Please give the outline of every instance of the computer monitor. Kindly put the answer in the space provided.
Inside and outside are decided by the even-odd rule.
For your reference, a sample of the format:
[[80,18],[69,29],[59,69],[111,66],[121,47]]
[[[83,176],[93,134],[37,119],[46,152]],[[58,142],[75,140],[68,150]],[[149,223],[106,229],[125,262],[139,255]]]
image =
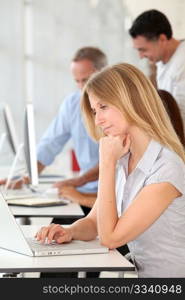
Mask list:
[[4,120],[5,125],[6,135],[8,139],[13,152],[15,154],[17,153],[19,145],[18,138],[16,133],[15,126],[11,111],[8,105],[6,103],[3,108],[3,112]]
[[24,149],[25,157],[27,168],[28,173],[31,181],[31,185],[34,186],[38,186],[39,181],[38,180],[38,174],[37,159],[36,148],[35,129],[34,114],[34,110],[33,105],[30,103],[26,105],[25,115],[24,126]]

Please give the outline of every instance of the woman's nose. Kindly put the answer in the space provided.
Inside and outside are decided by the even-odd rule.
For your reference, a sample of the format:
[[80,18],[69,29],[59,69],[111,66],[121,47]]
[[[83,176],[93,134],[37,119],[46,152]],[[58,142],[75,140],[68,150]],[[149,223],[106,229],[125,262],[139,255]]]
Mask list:
[[97,112],[95,118],[95,125],[98,126],[99,126],[103,123],[103,119],[100,112]]

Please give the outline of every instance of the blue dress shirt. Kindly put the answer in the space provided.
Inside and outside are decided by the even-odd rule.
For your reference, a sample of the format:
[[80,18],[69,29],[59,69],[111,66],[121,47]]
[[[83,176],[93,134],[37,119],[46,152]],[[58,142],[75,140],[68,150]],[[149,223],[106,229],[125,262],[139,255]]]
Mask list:
[[[37,150],[37,158],[42,164],[46,166],[51,164],[54,160],[57,154],[59,154],[62,150],[67,141],[71,138],[73,143],[74,150],[77,158],[78,163],[82,172],[83,173],[95,166],[99,160],[99,149],[98,144],[93,141],[88,135],[83,123],[80,107],[80,90],[71,94],[65,98],[61,106],[58,114],[52,122],[42,137],[38,145]],[[79,191],[87,193],[96,193],[97,189],[98,181],[94,181],[88,183],[83,186],[78,188]]]

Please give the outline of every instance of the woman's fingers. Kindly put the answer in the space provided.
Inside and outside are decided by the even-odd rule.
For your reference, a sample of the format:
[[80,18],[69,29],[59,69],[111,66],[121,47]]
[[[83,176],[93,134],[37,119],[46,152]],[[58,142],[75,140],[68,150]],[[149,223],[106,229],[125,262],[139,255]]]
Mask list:
[[56,240],[56,237],[63,234],[64,232],[64,231],[60,225],[58,224],[53,224],[53,225],[49,231],[47,236],[48,242],[49,243],[50,243],[54,240]]
[[45,240],[47,236],[49,229],[49,225],[48,227],[44,226],[46,227],[41,227],[41,229],[36,233],[35,237],[38,241],[45,242]]
[[41,227],[41,229],[36,233],[35,238],[42,243],[47,242],[47,243],[51,243],[54,240],[58,241],[57,240],[58,238],[64,234],[65,234],[65,230],[58,224],[52,224],[48,226]]

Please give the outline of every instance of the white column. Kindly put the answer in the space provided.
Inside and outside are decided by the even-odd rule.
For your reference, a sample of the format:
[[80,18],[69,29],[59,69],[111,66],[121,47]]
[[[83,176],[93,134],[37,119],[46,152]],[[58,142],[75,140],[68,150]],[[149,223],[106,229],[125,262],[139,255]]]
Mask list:
[[34,85],[33,64],[33,4],[32,0],[24,0],[23,13],[23,46],[24,64],[23,62],[24,70],[24,94],[25,102],[28,103],[32,102],[34,97]]

